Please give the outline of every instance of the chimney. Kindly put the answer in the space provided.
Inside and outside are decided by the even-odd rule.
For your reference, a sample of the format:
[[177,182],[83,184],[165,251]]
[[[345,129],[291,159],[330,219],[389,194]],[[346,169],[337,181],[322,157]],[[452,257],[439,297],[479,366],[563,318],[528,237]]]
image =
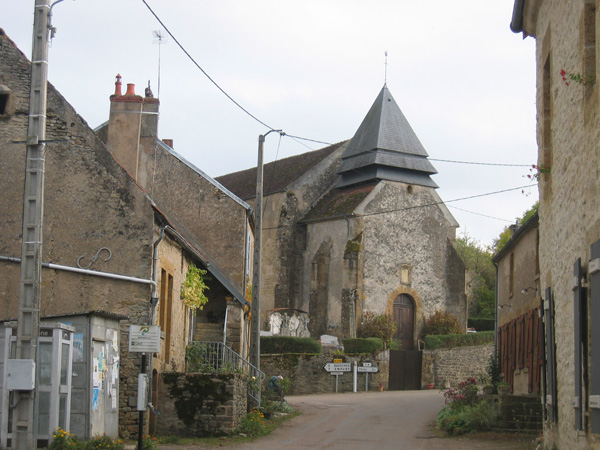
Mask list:
[[168,146],[172,148],[174,148],[173,145],[173,139],[162,139],[162,142]]
[[114,94],[110,96],[110,110],[107,141],[107,147],[114,157],[140,185],[144,186],[146,178],[144,169],[148,154],[154,154],[153,143],[157,137],[159,101],[151,96],[143,97],[135,93],[135,84],[128,82],[126,93],[122,96],[122,77],[117,74]]

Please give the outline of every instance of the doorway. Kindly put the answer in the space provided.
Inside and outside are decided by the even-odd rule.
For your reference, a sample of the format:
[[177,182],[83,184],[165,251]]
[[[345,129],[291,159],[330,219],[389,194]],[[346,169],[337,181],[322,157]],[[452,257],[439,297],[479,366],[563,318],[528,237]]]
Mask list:
[[393,306],[393,315],[394,321],[399,325],[393,338],[400,340],[402,350],[414,350],[414,341],[415,303],[412,297],[406,294],[400,294],[394,299]]

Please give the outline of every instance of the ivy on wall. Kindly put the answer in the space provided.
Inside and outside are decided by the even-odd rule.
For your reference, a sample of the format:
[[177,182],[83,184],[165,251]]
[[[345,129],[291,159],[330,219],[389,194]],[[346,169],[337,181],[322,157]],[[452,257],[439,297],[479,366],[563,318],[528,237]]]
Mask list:
[[209,301],[204,292],[210,289],[205,282],[205,278],[207,271],[199,268],[192,264],[190,264],[187,271],[185,280],[182,286],[181,293],[181,298],[186,306],[193,310],[202,309],[204,305]]

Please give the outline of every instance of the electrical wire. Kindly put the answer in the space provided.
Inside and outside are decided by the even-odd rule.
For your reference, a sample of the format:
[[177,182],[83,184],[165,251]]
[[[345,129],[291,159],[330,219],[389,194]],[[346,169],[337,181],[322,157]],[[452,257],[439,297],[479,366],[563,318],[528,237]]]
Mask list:
[[163,22],[148,4],[146,0],[142,0],[142,1],[151,13],[170,36],[184,53],[192,62],[208,79],[212,84],[216,87],[231,101],[239,108],[249,116],[259,123],[266,127],[270,130],[274,130],[274,128],[270,126],[252,114],[242,106],[221,87],[196,61],[166,26]]
[[[536,186],[537,184],[533,185],[523,186],[505,189],[482,194],[478,194],[470,196],[449,200],[445,201],[441,200],[441,201],[406,207],[363,214],[354,217],[366,217],[378,215],[387,214],[394,212],[413,210],[413,209],[429,207],[443,204],[450,207],[452,205],[447,205],[445,204],[450,203],[478,198],[519,190],[528,187]],[[285,226],[280,226],[265,228],[262,230],[269,230],[290,227],[287,225]],[[503,220],[507,222],[513,222],[512,220],[498,219],[499,220]]]

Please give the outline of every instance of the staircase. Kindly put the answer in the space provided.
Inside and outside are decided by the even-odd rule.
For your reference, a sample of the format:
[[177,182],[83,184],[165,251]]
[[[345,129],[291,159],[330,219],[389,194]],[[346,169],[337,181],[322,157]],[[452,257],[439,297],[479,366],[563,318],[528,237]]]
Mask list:
[[538,432],[543,430],[543,423],[542,406],[540,397],[534,396],[502,395],[499,398],[501,416],[498,423],[498,429],[503,431],[534,432]]
[[194,334],[194,341],[215,342],[223,342],[223,324],[207,323],[197,323]]

